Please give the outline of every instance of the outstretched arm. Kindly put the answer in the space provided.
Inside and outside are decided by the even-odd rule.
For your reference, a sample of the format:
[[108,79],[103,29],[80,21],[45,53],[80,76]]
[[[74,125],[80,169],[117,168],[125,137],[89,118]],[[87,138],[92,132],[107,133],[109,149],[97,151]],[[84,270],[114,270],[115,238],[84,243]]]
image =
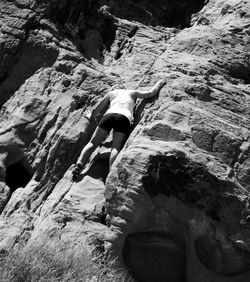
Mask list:
[[155,96],[166,83],[164,79],[161,79],[163,80],[159,80],[150,90],[143,91],[145,90],[135,90],[134,93],[135,98],[140,98],[144,99],[145,98],[149,98]]

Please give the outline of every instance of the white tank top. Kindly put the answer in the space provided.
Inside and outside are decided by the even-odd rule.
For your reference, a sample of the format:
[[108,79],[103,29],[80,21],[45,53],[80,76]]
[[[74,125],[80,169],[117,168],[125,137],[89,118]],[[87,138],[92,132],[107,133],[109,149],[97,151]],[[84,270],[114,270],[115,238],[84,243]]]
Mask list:
[[110,106],[106,113],[106,114],[111,113],[116,113],[121,114],[127,117],[132,124],[133,118],[133,111],[135,102],[133,98],[130,96],[126,90],[115,90],[110,101]]

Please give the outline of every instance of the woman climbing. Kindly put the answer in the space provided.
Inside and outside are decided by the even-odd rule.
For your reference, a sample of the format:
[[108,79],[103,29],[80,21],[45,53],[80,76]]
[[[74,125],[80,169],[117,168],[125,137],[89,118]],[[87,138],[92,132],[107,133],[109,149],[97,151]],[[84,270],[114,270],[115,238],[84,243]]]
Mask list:
[[92,136],[92,137],[85,147],[83,149],[72,171],[74,180],[78,176],[90,157],[93,151],[105,140],[111,129],[113,129],[113,138],[111,151],[109,161],[109,169],[111,167],[118,154],[122,148],[124,142],[128,134],[130,133],[133,120],[133,112],[136,99],[139,98],[143,99],[155,96],[166,83],[164,80],[160,80],[149,90],[137,90],[115,89],[107,93],[97,104],[90,117],[96,119],[101,112],[106,111]]

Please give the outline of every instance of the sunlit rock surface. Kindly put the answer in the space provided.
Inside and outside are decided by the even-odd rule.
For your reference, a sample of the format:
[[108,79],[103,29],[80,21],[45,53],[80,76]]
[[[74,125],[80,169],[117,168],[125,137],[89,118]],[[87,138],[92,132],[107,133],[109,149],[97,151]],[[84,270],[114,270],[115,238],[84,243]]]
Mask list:
[[[116,1],[64,0],[1,0],[0,5],[0,247],[0,252],[6,252],[15,245],[34,240],[43,235],[81,242],[110,253],[127,266],[138,281],[245,282],[250,280],[250,133],[250,5],[248,0],[237,0]],[[116,83],[122,83],[127,88],[149,88],[162,77],[167,83],[158,96],[145,101],[137,101],[133,131],[109,173],[108,160],[111,143],[111,136],[96,151],[76,182],[72,182],[70,169],[95,128],[84,116],[84,111],[93,108],[97,101]]]

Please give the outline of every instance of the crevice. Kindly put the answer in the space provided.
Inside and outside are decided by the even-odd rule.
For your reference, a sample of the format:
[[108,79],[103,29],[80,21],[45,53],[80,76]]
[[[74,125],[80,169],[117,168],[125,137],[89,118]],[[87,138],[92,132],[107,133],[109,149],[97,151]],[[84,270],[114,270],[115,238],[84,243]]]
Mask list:
[[105,206],[102,207],[102,212],[100,218],[100,223],[103,225],[107,226],[106,218],[107,216],[107,212]]
[[127,36],[130,38],[134,37],[139,28],[137,25],[133,27],[129,32]]
[[[76,181],[77,182],[79,182],[87,175],[92,178],[96,179],[100,179],[105,183],[107,176],[109,172],[109,159],[107,156],[101,155],[103,156],[97,155],[92,162],[91,166],[88,169],[85,173],[79,175],[79,176]],[[109,155],[108,153],[107,155]]]
[[6,168],[6,183],[10,188],[12,193],[18,188],[22,187],[23,188],[28,184],[32,177],[32,175],[25,166],[23,162],[18,162],[11,165]]
[[230,164],[231,167],[234,168],[235,164],[238,162],[239,158],[242,153],[241,149],[242,143],[239,144],[238,143],[236,147],[235,145],[235,151],[232,157],[232,160]]
[[222,69],[224,74],[224,77],[229,80],[230,80],[231,83],[236,84],[240,83],[240,82],[244,84],[250,84],[250,67],[249,62],[250,58],[246,56],[244,60],[237,62],[233,61],[231,62],[227,62],[217,59],[218,60],[212,62],[214,65]]
[[100,206],[98,203],[95,207],[94,211],[89,214],[87,213],[86,215],[84,214],[83,213],[85,220],[90,221],[96,222],[101,224],[105,226],[107,226],[106,218],[107,216],[107,212],[105,206],[105,205]]
[[125,48],[130,49],[130,53],[133,47],[133,46],[129,41],[130,38],[134,37],[137,32],[139,27],[136,25],[131,28],[131,29],[124,38],[120,40],[117,44],[118,49],[117,50],[114,56],[115,61],[116,60],[120,59],[123,54],[123,51]]

